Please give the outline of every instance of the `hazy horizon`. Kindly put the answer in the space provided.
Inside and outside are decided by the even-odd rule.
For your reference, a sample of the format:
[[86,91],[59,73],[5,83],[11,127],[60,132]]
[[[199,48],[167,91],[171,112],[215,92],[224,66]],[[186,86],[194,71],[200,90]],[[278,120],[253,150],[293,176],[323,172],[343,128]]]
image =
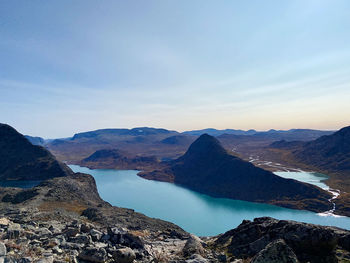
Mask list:
[[[227,128],[219,129],[208,127],[207,128],[195,129],[180,130],[168,129],[165,127],[160,127],[140,126],[137,126],[133,127],[129,127],[131,128],[123,127],[110,127],[100,128],[89,130],[85,130],[77,131],[72,134],[66,136],[56,137],[47,137],[38,135],[28,134],[24,133],[17,129],[16,130],[25,135],[31,136],[34,137],[40,137],[44,139],[61,139],[73,137],[75,134],[99,130],[110,129],[123,129],[144,128],[149,128],[164,129],[181,133],[188,131],[204,130],[208,129],[225,130],[225,129],[240,130],[246,131],[250,130],[254,130],[257,132],[266,132],[270,130],[283,131],[285,131],[293,129],[309,129],[311,128],[301,128],[281,129],[269,129],[265,130],[247,129],[243,129]],[[311,130],[332,131],[336,131],[339,129],[312,129]]]
[[47,138],[71,137],[74,133],[112,127],[157,127],[180,131],[209,128],[224,129],[287,130],[293,128],[336,130],[349,125],[350,107],[350,47],[349,20],[350,0],[243,1],[214,1],[204,0],[184,1],[157,0],[143,1],[72,1],[63,0],[46,2],[38,1],[1,1],[0,9],[0,122],[9,124],[22,133]]

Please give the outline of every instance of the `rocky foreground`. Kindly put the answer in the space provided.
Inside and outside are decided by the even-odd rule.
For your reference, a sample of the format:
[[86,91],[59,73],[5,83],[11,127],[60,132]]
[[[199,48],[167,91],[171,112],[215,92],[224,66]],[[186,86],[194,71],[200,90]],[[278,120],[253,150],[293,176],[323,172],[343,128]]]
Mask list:
[[[45,219],[45,214],[39,211],[20,209],[22,210],[11,210],[1,215],[0,222],[0,262],[21,263],[37,262],[41,263],[86,262],[96,263],[113,262],[119,263],[154,262],[187,263],[234,262],[270,263],[309,262],[350,262],[350,232],[332,227],[325,227],[290,221],[281,221],[270,218],[258,218],[253,221],[243,221],[240,226],[221,235],[213,237],[204,237],[200,238],[182,231],[168,229],[156,231],[142,227],[131,229],[124,227],[120,224],[114,225],[107,225],[89,220],[89,215],[92,211],[87,210],[80,216],[72,216],[71,220],[63,222],[59,220]],[[42,218],[35,221],[31,218]]]

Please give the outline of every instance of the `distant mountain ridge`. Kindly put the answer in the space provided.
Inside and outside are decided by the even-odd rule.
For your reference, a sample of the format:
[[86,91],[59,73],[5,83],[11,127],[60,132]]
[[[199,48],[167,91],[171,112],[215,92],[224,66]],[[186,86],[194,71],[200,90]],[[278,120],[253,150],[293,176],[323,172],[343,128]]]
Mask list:
[[27,135],[23,135],[34,145],[44,146],[46,141],[46,140],[40,137],[35,137]]
[[188,131],[183,132],[183,134],[200,136],[200,135],[204,134],[208,134],[212,136],[218,136],[224,134],[244,135],[252,135],[257,133],[257,131],[252,129],[245,131],[244,130],[228,129],[219,130],[212,128],[209,128],[205,129]]
[[[155,156],[162,160],[168,160],[177,158],[185,153],[185,152],[190,145],[204,130],[194,132],[195,136],[187,132],[181,133],[174,131],[160,128],[142,127],[130,129],[99,129],[99,130],[76,133],[73,137],[45,141],[45,145],[59,160],[75,164],[88,157],[98,150],[111,149],[117,149],[128,152],[132,155]],[[293,129],[289,131],[279,131],[271,130],[267,132],[258,132],[254,130],[245,131],[229,129],[220,131],[213,129],[209,129],[209,131],[216,134],[225,148],[230,149],[237,147],[237,144],[241,149],[247,145],[268,145],[274,141],[283,140],[291,141],[300,140],[305,141],[315,139],[323,135],[332,133],[328,131],[322,131],[302,129]],[[230,132],[237,134],[226,134]]]
[[72,172],[65,164],[59,163],[50,152],[41,146],[34,145],[25,137],[10,126],[5,124],[0,124],[0,180],[42,180],[57,177],[61,177],[72,174]]
[[254,166],[254,165],[235,156],[228,154],[217,139],[209,135],[205,134],[201,136],[192,144],[184,155],[177,159],[168,163],[164,168],[150,172],[142,173],[139,176],[149,179],[174,182],[199,192],[207,194],[216,197],[221,197],[258,202],[264,202],[292,208],[306,209],[314,211],[324,211],[331,207],[328,201],[330,194],[317,187],[290,179],[284,179],[270,172]]
[[327,131],[308,129],[299,129],[281,130],[277,130],[271,129],[267,131],[258,131],[251,129],[246,131],[242,130],[229,129],[219,130],[211,128],[206,129],[189,131],[182,132],[183,134],[194,135],[208,134],[212,136],[233,135],[255,136],[265,138],[271,138],[275,140],[300,140],[305,141],[312,140],[324,135],[329,135],[335,132],[333,131]]
[[350,126],[343,128],[331,135],[321,137],[313,141],[307,142],[295,151],[294,154],[297,158],[305,163],[318,167],[322,169],[327,170],[338,172],[346,172],[350,173]]
[[177,133],[177,132],[164,129],[160,128],[138,127],[130,129],[101,129],[93,131],[84,132],[75,134],[72,138],[72,140],[74,140],[84,138],[94,138],[103,135],[117,135],[121,136],[123,135],[136,136],[153,135],[160,134],[164,134]]

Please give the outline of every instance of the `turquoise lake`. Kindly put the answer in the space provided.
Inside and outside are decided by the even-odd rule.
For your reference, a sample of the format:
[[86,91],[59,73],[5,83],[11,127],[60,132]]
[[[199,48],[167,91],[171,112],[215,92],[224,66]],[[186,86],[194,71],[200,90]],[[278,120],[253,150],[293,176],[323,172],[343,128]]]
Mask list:
[[[350,217],[345,217],[320,215],[312,212],[288,209],[271,205],[249,202],[244,201],[210,197],[173,184],[161,182],[146,180],[137,176],[138,171],[130,170],[105,170],[101,169],[93,170],[75,165],[69,165],[74,172],[81,172],[90,174],[95,178],[99,193],[104,200],[116,206],[130,208],[142,213],[150,217],[158,218],[172,222],[178,225],[187,231],[200,236],[215,235],[219,234],[236,227],[245,219],[251,220],[257,217],[267,216],[279,219],[299,221],[323,225],[337,226],[343,228],[350,229]],[[323,175],[302,172],[295,174],[282,174],[283,177],[301,177],[296,179],[304,181],[311,181],[316,185],[323,182],[327,177]]]

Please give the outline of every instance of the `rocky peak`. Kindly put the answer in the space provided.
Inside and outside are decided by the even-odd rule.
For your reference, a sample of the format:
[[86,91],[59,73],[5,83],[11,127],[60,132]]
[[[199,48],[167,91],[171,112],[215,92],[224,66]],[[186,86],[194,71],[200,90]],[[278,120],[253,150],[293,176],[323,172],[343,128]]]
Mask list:
[[226,150],[222,147],[221,143],[214,137],[207,134],[202,134],[198,139],[193,142],[183,157],[180,158],[185,159],[201,159],[216,158],[220,158],[226,155],[228,155],[227,154]]

